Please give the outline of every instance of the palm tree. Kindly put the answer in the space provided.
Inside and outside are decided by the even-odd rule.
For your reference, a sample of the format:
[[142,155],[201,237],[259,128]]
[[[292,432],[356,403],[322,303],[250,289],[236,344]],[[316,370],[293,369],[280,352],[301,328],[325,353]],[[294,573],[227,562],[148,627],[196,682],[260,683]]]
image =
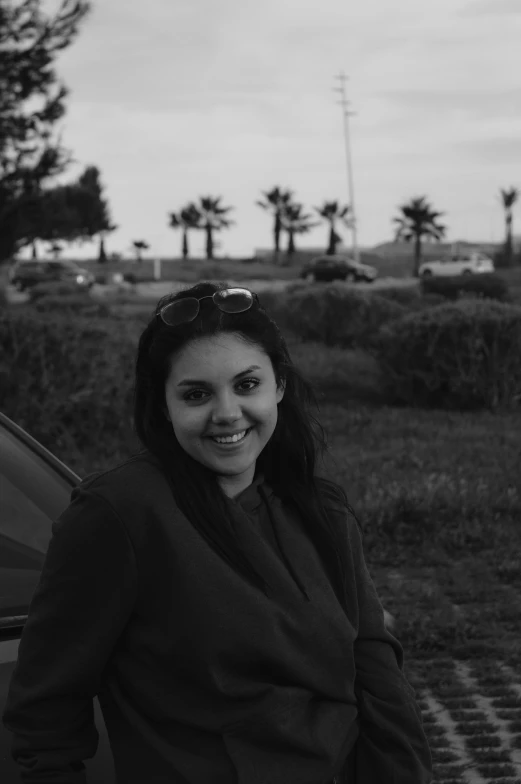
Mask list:
[[295,248],[294,238],[296,234],[304,234],[319,225],[319,222],[312,220],[312,215],[303,212],[304,206],[299,203],[290,203],[284,206],[280,216],[281,226],[288,234],[287,258],[294,254]]
[[337,221],[341,221],[346,227],[351,227],[351,220],[347,217],[350,210],[349,206],[341,207],[338,201],[324,202],[322,206],[314,208],[318,213],[329,225],[329,240],[326,255],[335,255],[336,247],[341,238],[336,231],[336,227]]
[[198,228],[201,220],[201,214],[193,202],[191,202],[177,213],[170,213],[170,221],[169,226],[172,228],[182,228],[182,256],[184,260],[189,257],[188,234],[189,230]]
[[512,260],[513,251],[512,242],[512,233],[513,215],[512,210],[513,206],[517,201],[519,197],[519,190],[511,186],[511,190],[505,190],[501,189],[501,197],[502,205],[505,211],[505,240],[504,251],[506,262],[509,266]]
[[150,248],[149,244],[145,241],[141,240],[139,241],[133,241],[132,243],[134,250],[136,254],[136,260],[140,263],[142,260],[141,252]]
[[214,242],[213,239],[213,232],[222,230],[224,228],[228,228],[235,223],[225,216],[234,208],[232,207],[223,207],[220,203],[222,197],[215,197],[207,196],[205,197],[200,197],[197,209],[200,214],[200,219],[196,228],[203,229],[206,233],[206,255],[208,260],[213,259]]
[[293,192],[288,189],[283,189],[276,185],[271,191],[263,191],[264,200],[257,200],[256,205],[269,212],[274,216],[273,232],[274,242],[274,252],[277,260],[280,252],[280,238],[283,227],[281,219],[283,211],[291,201],[293,197]]
[[427,201],[426,197],[415,197],[407,204],[400,206],[402,214],[392,220],[398,224],[395,235],[394,241],[404,240],[408,242],[414,240],[414,265],[413,276],[418,278],[422,247],[422,241],[424,237],[439,241],[445,236],[446,227],[436,222],[444,213],[434,211]]

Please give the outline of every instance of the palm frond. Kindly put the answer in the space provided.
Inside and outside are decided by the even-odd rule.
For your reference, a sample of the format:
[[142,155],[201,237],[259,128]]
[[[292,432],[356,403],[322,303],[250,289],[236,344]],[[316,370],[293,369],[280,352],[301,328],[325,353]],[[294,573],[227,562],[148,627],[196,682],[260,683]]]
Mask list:
[[293,197],[293,191],[288,188],[284,189],[279,186],[276,186],[269,191],[262,191],[262,195],[264,196],[264,201],[256,200],[256,205],[275,214],[279,214],[284,207],[292,201]]
[[409,241],[415,238],[431,237],[439,241],[444,235],[446,230],[445,226],[437,222],[438,218],[444,216],[443,212],[433,210],[428,202],[426,196],[412,198],[409,203],[400,206],[401,215],[392,219],[394,223],[398,224],[396,228],[395,241],[398,239]]
[[510,209],[517,201],[519,197],[519,190],[513,186],[507,190],[501,189],[501,196],[504,209]]
[[[199,229],[212,229],[218,231],[224,228],[230,227],[234,222],[225,216],[235,208],[231,206],[224,207],[221,203],[222,197],[203,196],[199,198],[199,205],[193,205],[194,228]],[[195,211],[197,211],[197,220],[195,220]]]

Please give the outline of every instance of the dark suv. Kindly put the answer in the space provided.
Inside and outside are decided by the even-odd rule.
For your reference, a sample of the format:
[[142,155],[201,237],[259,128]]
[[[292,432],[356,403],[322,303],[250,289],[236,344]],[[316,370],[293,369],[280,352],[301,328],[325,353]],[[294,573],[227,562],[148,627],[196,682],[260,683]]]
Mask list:
[[21,292],[40,283],[57,282],[67,282],[83,288],[90,288],[95,281],[94,274],[72,262],[66,261],[32,261],[17,261],[10,271],[9,278],[11,284]]
[[299,277],[309,281],[316,281],[329,282],[337,280],[356,282],[360,281],[371,282],[377,277],[377,271],[374,267],[364,264],[355,262],[352,258],[342,256],[325,255],[314,258],[304,266]]

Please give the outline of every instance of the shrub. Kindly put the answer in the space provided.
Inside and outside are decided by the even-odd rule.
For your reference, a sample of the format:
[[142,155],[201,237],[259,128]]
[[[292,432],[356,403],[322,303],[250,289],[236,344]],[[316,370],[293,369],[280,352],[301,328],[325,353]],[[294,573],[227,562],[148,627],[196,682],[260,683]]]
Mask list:
[[505,280],[494,272],[489,274],[476,274],[442,277],[423,277],[421,281],[422,294],[436,293],[443,295],[446,299],[455,300],[466,294],[472,293],[473,296],[504,301],[508,300],[508,286]]
[[62,282],[57,282],[38,283],[29,289],[29,296],[31,303],[46,297],[76,296],[85,298],[88,302],[90,296],[88,288],[80,288],[78,285],[64,281]]
[[0,311],[0,355],[5,372],[0,385],[0,409],[57,454],[82,455],[89,453],[94,461],[110,454],[116,442],[122,445],[135,443],[131,425],[133,374],[136,348],[128,335],[128,327],[124,322],[94,323],[83,317],[72,320],[62,314],[48,315],[31,313],[24,308]]
[[382,327],[371,351],[380,363],[382,383],[389,401],[407,404],[466,409],[486,407],[491,409],[517,407],[521,401],[521,307],[496,302],[470,301],[445,304],[409,314]]
[[423,306],[431,307],[439,305],[445,303],[446,299],[443,294],[439,293],[432,292],[430,293],[423,293],[420,301]]
[[282,319],[289,329],[306,341],[319,341],[329,346],[339,346],[345,348],[364,348],[370,346],[374,337],[383,324],[400,317],[406,312],[406,307],[376,294],[363,291],[355,291],[344,286],[331,284],[324,287],[309,287],[300,291],[295,291],[289,295],[281,295]]
[[54,313],[59,312],[71,315],[81,312],[82,317],[91,317],[106,318],[111,315],[111,309],[105,302],[94,300],[81,294],[73,293],[73,294],[58,296],[45,296],[37,299],[32,305],[33,309],[37,312],[44,313]]
[[421,291],[419,285],[415,285],[413,286],[390,286],[386,288],[378,288],[376,294],[380,296],[408,307],[420,307],[422,303]]
[[303,280],[298,280],[289,284],[285,289],[285,293],[290,294],[301,291],[310,287],[310,284]]

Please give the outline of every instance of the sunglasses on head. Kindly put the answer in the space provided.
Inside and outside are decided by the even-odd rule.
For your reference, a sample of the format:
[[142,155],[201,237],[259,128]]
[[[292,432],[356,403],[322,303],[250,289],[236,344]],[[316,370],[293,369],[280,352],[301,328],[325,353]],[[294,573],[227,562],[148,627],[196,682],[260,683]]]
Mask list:
[[198,298],[190,297],[176,300],[165,305],[155,315],[161,318],[164,323],[170,326],[175,326],[192,321],[196,318],[200,310],[200,302],[205,299],[211,298],[214,304],[222,311],[229,314],[241,313],[250,309],[254,301],[258,303],[258,295],[244,288],[229,288],[216,291],[213,295]]

